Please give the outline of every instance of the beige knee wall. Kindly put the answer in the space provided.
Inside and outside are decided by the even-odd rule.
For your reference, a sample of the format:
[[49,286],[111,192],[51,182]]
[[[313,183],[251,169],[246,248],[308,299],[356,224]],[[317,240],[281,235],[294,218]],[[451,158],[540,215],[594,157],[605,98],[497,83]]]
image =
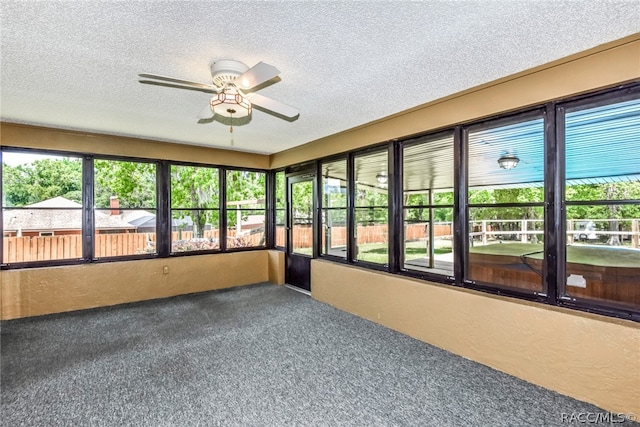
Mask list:
[[168,297],[269,281],[279,284],[284,283],[284,257],[283,252],[265,250],[232,253],[190,256],[57,267],[8,270],[0,271],[0,316],[2,320],[56,313]]
[[311,274],[312,296],[316,299],[454,353],[541,386],[595,405],[609,411],[640,414],[640,324],[476,292],[397,276],[321,260],[313,260]]

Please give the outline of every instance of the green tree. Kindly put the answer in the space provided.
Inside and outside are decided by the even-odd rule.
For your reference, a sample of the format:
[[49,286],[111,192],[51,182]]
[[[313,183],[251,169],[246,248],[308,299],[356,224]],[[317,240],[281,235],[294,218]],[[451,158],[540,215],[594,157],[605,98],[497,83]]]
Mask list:
[[[404,206],[412,206],[406,210],[405,219],[410,221],[423,222],[428,220],[429,216],[429,209],[428,207],[430,203],[428,189],[424,192],[418,193],[405,194],[403,202]],[[439,208],[435,206],[442,206],[453,205],[453,191],[440,191],[434,190],[432,197],[433,211],[433,220],[436,222],[449,222],[453,221],[453,210],[450,208]]]
[[[189,214],[193,222],[194,236],[198,238],[204,237],[204,233],[207,223],[219,225],[219,172],[217,168],[173,165],[171,169],[171,204],[174,218],[183,218]],[[178,210],[182,207],[186,210]]]
[[36,160],[29,164],[13,166],[3,163],[3,201],[6,206],[23,206],[60,196],[76,202],[81,203],[82,197],[82,163],[81,159],[56,158],[54,159],[44,159]]
[[275,174],[275,185],[276,207],[278,209],[285,208],[286,204],[286,177],[284,172],[280,171]]
[[3,171],[2,175],[3,183],[3,206],[23,206],[31,203],[30,187],[32,184],[32,178],[31,169],[27,166],[23,166],[21,165],[13,167],[3,163]]
[[[264,213],[266,197],[266,173],[262,172],[233,170],[227,171],[226,182],[226,196],[228,224],[230,226],[236,225],[252,211]],[[238,212],[240,212],[241,217],[238,217]]]
[[117,196],[121,207],[126,208],[156,208],[156,165],[151,163],[97,159],[94,163],[94,190],[95,206],[101,208],[110,208],[110,196]]
[[[636,218],[640,218],[640,204],[620,204],[598,205],[576,205],[567,207],[567,218],[575,219],[595,220],[598,228],[613,232],[621,231],[624,223],[630,228],[630,222],[625,220]],[[640,199],[640,181],[622,181],[603,184],[584,184],[568,185],[566,189],[566,199],[572,201],[607,201]],[[607,245],[620,245],[621,241],[617,234],[609,234]],[[611,221],[596,222],[604,219]]]

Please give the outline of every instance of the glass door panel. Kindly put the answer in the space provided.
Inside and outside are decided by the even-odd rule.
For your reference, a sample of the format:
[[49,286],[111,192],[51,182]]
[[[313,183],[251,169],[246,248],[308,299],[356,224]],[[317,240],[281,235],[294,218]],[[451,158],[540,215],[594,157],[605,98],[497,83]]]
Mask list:
[[304,180],[291,183],[291,216],[292,220],[291,235],[291,247],[292,253],[302,255],[313,256],[313,180]]

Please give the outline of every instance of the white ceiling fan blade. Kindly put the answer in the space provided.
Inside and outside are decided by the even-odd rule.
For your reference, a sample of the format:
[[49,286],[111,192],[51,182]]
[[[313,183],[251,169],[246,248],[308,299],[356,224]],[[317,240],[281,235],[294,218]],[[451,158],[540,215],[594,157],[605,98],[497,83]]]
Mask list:
[[214,85],[197,82],[182,79],[152,74],[142,73],[138,75],[141,76],[139,77],[150,79],[177,84],[194,87],[202,89],[207,89],[217,93],[217,89]]
[[275,67],[260,61],[259,63],[255,65],[235,79],[235,83],[240,89],[247,90],[255,87],[279,75],[280,71]]
[[214,115],[214,113],[209,104],[206,107],[201,110],[197,117],[201,120],[205,119],[209,119],[213,117]]
[[274,113],[287,119],[292,120],[297,119],[299,115],[299,111],[295,108],[256,93],[247,94],[247,99],[249,99],[251,103],[257,107]]

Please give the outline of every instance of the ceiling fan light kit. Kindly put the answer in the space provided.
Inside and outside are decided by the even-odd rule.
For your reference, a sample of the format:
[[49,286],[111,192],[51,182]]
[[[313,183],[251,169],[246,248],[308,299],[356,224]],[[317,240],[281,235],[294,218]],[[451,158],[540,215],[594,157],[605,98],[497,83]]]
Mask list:
[[252,106],[248,99],[242,96],[240,93],[229,90],[230,91],[222,92],[211,98],[210,105],[211,110],[214,114],[226,117],[242,118],[250,115],[252,111]]

